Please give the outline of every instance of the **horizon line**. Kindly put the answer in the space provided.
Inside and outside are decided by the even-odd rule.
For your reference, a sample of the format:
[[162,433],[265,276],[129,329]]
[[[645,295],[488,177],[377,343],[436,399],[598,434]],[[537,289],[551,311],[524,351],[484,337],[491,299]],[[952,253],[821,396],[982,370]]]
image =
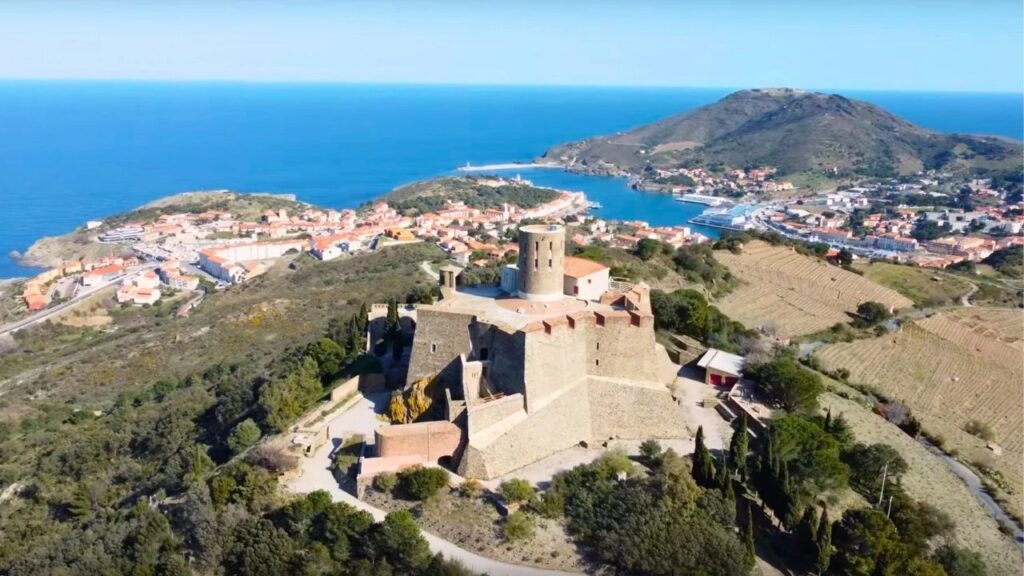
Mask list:
[[837,93],[841,91],[858,92],[999,95],[1024,97],[1024,86],[1020,91],[935,88],[877,88],[849,87],[835,88],[781,86],[779,85],[750,87],[673,84],[627,84],[571,83],[561,84],[501,82],[454,82],[390,81],[384,80],[372,81],[350,80],[285,80],[263,79],[255,80],[233,79],[163,79],[111,77],[83,78],[67,77],[63,78],[43,77],[0,77],[0,83],[71,83],[122,84],[211,84],[302,86],[399,86],[422,87],[509,88],[550,88],[666,90],[677,90],[681,89],[735,91],[765,89],[792,89],[810,92]]

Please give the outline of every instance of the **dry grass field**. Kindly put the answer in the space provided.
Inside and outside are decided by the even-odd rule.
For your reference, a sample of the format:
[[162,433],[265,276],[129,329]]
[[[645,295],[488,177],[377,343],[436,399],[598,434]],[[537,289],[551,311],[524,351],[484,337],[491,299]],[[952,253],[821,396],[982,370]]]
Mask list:
[[777,326],[785,336],[794,337],[813,333],[850,320],[849,313],[854,312],[860,303],[873,300],[896,308],[905,308],[913,304],[909,299],[890,289],[877,284],[861,276],[828,264],[823,261],[796,253],[792,248],[755,241],[745,245],[741,254],[718,250],[714,256],[742,281],[742,285],[717,303],[718,307],[730,317],[750,327],[758,327],[770,324]]
[[[1024,461],[1024,368],[1021,364],[1021,316],[1018,310],[968,308],[942,313],[906,326],[901,332],[877,338],[825,346],[816,353],[826,369],[849,369],[852,381],[866,384],[888,396],[906,403],[915,413],[929,432],[942,436],[948,449],[955,449],[967,460],[981,463],[1002,472],[1015,491],[1014,500],[1019,507],[1024,483],[1021,472]],[[1004,453],[996,457],[985,447],[986,441],[966,433],[963,428],[972,419],[989,425]]]
[[960,479],[953,474],[946,466],[925,448],[895,426],[885,421],[864,406],[831,393],[825,393],[820,399],[822,407],[830,407],[834,414],[843,414],[858,441],[869,444],[884,443],[896,449],[908,464],[908,472],[902,477],[902,485],[911,497],[928,502],[947,513],[956,523],[954,537],[958,544],[982,553],[991,576],[1014,576],[1022,573],[1021,557],[1009,537],[1000,532],[997,524],[977,502]]

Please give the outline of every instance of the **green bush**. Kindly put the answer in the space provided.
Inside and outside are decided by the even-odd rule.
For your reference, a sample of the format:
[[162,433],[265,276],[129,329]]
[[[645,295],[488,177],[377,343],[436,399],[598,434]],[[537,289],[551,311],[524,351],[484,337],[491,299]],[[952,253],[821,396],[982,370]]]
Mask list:
[[523,542],[532,539],[536,531],[536,525],[534,519],[524,512],[517,511],[510,514],[507,518],[503,527],[503,533],[506,539],[511,542]]
[[398,484],[398,477],[393,473],[385,472],[376,476],[373,481],[373,487],[380,492],[390,494]]
[[440,468],[416,466],[398,474],[398,483],[401,490],[406,496],[415,500],[425,500],[437,494],[440,489],[448,484],[449,480],[448,472]]
[[500,485],[498,491],[501,496],[506,503],[511,504],[527,503],[533,500],[535,496],[534,489],[528,481],[521,479],[512,479],[504,481]]
[[236,426],[228,439],[228,445],[232,452],[236,454],[241,452],[256,442],[261,437],[261,431],[258,425],[251,418],[247,418]]
[[556,519],[563,517],[565,514],[565,497],[561,492],[555,491],[547,491],[532,505],[532,509],[545,518]]

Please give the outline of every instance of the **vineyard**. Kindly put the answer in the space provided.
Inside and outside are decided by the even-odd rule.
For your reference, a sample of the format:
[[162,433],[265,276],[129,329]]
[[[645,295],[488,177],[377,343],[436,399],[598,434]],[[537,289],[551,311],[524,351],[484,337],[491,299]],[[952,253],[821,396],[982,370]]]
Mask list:
[[717,303],[720,309],[732,318],[750,327],[775,325],[785,337],[795,337],[820,331],[839,323],[847,322],[860,303],[871,300],[896,308],[904,308],[913,305],[910,300],[892,290],[879,285],[861,276],[828,264],[818,259],[796,253],[792,248],[771,245],[757,240],[744,245],[741,255],[719,250],[714,256],[742,281],[741,286]]
[[[927,430],[942,436],[949,447],[958,450],[968,459],[985,461],[1004,474],[1019,490],[1022,484],[1021,471],[1024,448],[1024,392],[1021,385],[1024,375],[1020,362],[1020,339],[1008,343],[1010,322],[1002,317],[987,328],[980,319],[993,315],[993,311],[966,309],[929,318],[918,324],[909,324],[901,332],[877,338],[825,346],[816,354],[826,369],[848,368],[851,381],[869,385],[889,397],[906,403],[920,419]],[[1003,447],[1003,455],[994,459],[985,448],[986,441],[967,434],[962,428],[972,419],[987,424],[995,434],[994,441]]]
[[1011,309],[996,309],[969,308],[932,316],[917,322],[922,328],[958,346],[973,356],[990,361],[1010,370],[1019,370],[1024,356],[1024,341],[1021,336],[1024,331],[1024,318],[1019,310]]

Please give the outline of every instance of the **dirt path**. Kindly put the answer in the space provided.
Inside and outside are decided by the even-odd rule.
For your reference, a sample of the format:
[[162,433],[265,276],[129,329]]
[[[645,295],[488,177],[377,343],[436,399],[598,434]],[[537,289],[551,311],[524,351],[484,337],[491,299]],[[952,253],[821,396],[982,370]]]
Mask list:
[[[340,488],[329,468],[332,452],[336,443],[340,444],[344,436],[354,433],[361,433],[372,438],[372,429],[379,424],[374,415],[374,402],[370,399],[363,399],[353,407],[333,419],[329,426],[330,440],[318,449],[314,457],[301,459],[299,475],[286,483],[285,489],[293,493],[302,494],[320,490],[328,492],[334,501],[347,503],[355,508],[370,513],[376,521],[382,521],[386,515],[385,511],[364,502]],[[446,558],[459,560],[475,573],[485,573],[494,576],[562,576],[574,573],[541,569],[506,563],[484,557],[459,547],[455,544],[425,531],[423,535],[433,552],[443,554]]]

